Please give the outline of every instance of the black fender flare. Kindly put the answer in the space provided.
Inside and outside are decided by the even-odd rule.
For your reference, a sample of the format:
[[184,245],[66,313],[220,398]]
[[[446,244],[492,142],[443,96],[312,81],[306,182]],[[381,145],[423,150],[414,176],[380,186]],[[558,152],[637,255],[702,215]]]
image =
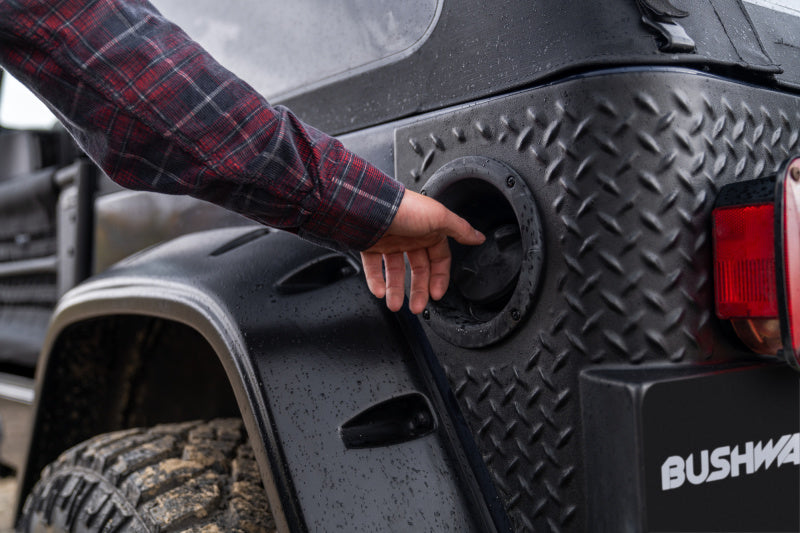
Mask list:
[[[37,376],[36,417],[20,495],[29,491],[41,466],[36,455],[37,443],[52,438],[42,415],[49,402],[57,401],[46,385],[64,363],[53,353],[61,336],[69,327],[107,316],[134,315],[160,318],[188,325],[205,339],[221,362],[249,434],[279,531],[332,529],[379,531],[400,519],[424,528],[451,527],[465,531],[493,531],[500,506],[485,472],[473,472],[480,461],[471,443],[462,420],[452,412],[456,402],[420,364],[420,350],[430,349],[412,315],[399,321],[367,292],[355,261],[282,232],[252,226],[203,232],[185,236],[140,253],[70,291],[60,301],[49,328]],[[375,406],[409,396],[425,399],[432,408],[435,430],[401,443],[387,443],[351,449],[344,444],[342,424]]]

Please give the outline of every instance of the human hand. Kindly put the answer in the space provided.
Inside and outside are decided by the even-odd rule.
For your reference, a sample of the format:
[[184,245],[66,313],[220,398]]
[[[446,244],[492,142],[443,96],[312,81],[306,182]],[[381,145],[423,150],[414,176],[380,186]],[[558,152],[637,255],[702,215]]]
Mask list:
[[387,231],[376,244],[360,253],[368,288],[378,298],[386,297],[386,306],[393,311],[397,311],[403,306],[405,283],[405,256],[407,256],[411,272],[409,303],[410,310],[415,314],[422,312],[430,297],[437,301],[445,295],[449,282],[451,257],[447,237],[451,237],[463,245],[480,245],[486,238],[466,221],[435,200],[406,189],[394,219]]

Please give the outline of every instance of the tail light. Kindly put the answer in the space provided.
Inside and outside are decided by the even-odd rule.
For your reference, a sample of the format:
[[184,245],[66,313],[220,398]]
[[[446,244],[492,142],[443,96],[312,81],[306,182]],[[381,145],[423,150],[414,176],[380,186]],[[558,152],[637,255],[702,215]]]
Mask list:
[[776,186],[776,274],[779,290],[778,294],[779,310],[784,355],[791,365],[800,370],[800,158],[794,158],[783,165]]
[[775,176],[728,185],[721,190],[712,215],[714,246],[714,265],[716,312],[720,318],[730,320],[737,334],[754,351],[765,354],[782,354],[791,365],[800,370],[800,158],[792,158],[784,163]]

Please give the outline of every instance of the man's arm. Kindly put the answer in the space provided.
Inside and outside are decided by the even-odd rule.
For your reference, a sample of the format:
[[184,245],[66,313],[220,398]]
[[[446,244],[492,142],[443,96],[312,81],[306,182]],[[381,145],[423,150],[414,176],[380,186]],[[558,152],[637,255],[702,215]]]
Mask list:
[[388,227],[403,195],[402,186],[344,148],[338,141],[301,122],[285,108],[273,107],[247,84],[217,63],[207,52],[144,0],[0,0],[0,63],[48,103],[89,156],[113,179],[126,187],[175,194],[186,194],[227,207],[259,222],[294,232],[319,244],[342,249],[363,249],[371,246]]
[[[274,108],[248,85],[218,64],[209,54],[144,0],[0,0],[0,63],[47,102],[88,155],[113,179],[125,187],[175,194],[187,194],[226,207],[264,224],[288,230],[319,244],[340,249],[361,250],[373,248],[393,222],[402,199],[409,209],[403,186],[343,147],[338,141],[306,125],[284,108]],[[416,290],[423,290],[413,267],[422,263],[420,250],[430,250],[436,265],[447,251],[407,241]],[[390,302],[394,308],[397,278],[391,275]],[[390,265],[396,265],[398,250],[388,255]],[[427,209],[412,201],[411,213]],[[450,235],[450,229],[428,227]],[[405,237],[412,237],[403,223]]]

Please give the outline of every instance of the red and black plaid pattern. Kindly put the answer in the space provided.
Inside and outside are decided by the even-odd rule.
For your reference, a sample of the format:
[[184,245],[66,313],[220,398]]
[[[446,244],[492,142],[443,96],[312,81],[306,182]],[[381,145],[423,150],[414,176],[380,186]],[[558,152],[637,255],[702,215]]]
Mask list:
[[285,108],[271,106],[258,93],[211,58],[209,54],[144,0],[0,0],[0,63],[47,102],[84,149],[110,177],[125,187],[194,196],[232,209],[261,223],[293,231],[308,239],[329,246],[348,249],[366,249],[385,232],[403,195],[402,186],[362,159],[347,151],[338,141],[302,123]]

